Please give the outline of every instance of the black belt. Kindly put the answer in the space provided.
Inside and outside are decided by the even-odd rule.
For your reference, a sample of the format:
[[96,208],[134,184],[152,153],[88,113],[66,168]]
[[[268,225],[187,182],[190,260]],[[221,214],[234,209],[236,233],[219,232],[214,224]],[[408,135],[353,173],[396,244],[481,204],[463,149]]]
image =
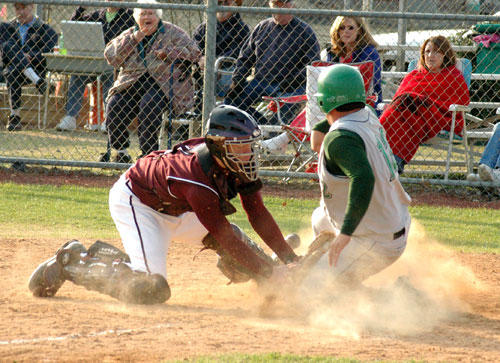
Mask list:
[[403,227],[400,231],[396,232],[393,234],[393,238],[394,240],[397,239],[405,234],[405,227]]

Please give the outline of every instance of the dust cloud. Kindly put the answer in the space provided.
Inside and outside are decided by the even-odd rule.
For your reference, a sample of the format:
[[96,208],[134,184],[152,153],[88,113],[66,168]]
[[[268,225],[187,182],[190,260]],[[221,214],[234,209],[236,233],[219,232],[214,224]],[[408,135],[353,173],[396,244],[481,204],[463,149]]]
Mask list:
[[[286,291],[282,295],[275,298],[265,297],[261,307],[263,316],[272,316],[274,311],[288,310],[289,315],[304,320],[309,326],[327,331],[334,335],[356,339],[360,338],[365,334],[375,333],[380,334],[414,335],[431,330],[445,320],[452,320],[469,311],[466,297],[485,288],[469,268],[462,265],[453,257],[453,252],[427,236],[424,229],[417,221],[413,220],[406,249],[401,258],[388,268],[366,280],[362,288],[348,291],[335,289],[328,279],[330,275],[327,270],[316,271],[306,279],[302,285]],[[302,244],[298,252],[306,253],[307,245]],[[301,241],[311,241],[310,235],[306,235]]]

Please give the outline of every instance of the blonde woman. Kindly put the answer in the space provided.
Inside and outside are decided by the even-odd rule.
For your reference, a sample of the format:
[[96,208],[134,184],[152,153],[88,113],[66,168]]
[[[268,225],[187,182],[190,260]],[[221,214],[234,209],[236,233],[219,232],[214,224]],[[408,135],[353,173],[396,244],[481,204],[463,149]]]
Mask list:
[[374,72],[373,83],[374,91],[377,96],[376,104],[382,101],[381,74],[382,69],[380,57],[376,48],[378,45],[370,33],[366,24],[362,18],[358,17],[342,16],[338,16],[333,23],[330,29],[331,44],[321,52],[321,60],[336,63],[358,63],[368,61],[374,61]]

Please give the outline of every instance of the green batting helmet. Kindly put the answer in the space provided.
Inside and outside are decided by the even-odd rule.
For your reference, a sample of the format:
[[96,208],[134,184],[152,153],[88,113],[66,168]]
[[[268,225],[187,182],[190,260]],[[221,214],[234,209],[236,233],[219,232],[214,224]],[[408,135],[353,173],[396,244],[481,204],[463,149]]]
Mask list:
[[355,67],[344,64],[338,64],[328,67],[320,73],[318,80],[318,91],[315,96],[321,109],[326,113],[343,105],[356,102],[361,102],[366,105],[366,97],[363,79],[359,71]]

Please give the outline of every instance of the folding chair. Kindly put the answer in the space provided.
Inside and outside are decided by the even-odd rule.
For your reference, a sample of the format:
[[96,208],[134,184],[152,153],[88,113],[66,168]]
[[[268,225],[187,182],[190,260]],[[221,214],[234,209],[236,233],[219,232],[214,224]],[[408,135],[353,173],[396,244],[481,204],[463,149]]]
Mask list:
[[[42,106],[43,95],[38,94],[38,91],[34,89],[34,85],[26,85],[22,88],[31,88],[31,89],[37,98],[38,102],[37,115],[37,122],[39,130],[44,129],[44,124],[42,127],[42,117],[41,117],[43,105]],[[10,111],[9,102],[8,98],[9,96],[7,85],[5,82],[0,82],[0,93],[2,98],[3,98],[2,102],[5,106],[0,108],[0,110]],[[26,108],[28,107],[24,106],[20,109],[26,111],[31,111],[31,108]],[[1,72],[1,67],[0,70]]]
[[[319,75],[324,68],[333,65],[334,63],[323,61],[317,61],[319,62],[314,62],[309,66],[307,66],[307,89],[306,91],[309,101],[306,106],[306,130],[311,131],[313,126],[317,123],[325,119],[326,115],[322,112],[313,95],[317,92],[317,82]],[[349,63],[349,65],[356,67],[360,72],[363,78],[365,88],[365,92],[367,96],[366,102],[369,106],[374,107],[378,96],[374,92],[373,82],[374,74],[374,62],[370,61],[364,61],[366,62],[353,63]]]
[[[162,121],[159,132],[158,141],[161,149],[164,141],[165,135],[167,140],[167,149],[172,149],[173,123],[180,125],[188,126],[190,130],[189,134],[192,134],[192,122],[194,118],[194,114],[188,113],[181,115],[174,115],[172,103],[174,92],[173,88],[174,76],[173,78],[175,66],[182,66],[185,68],[184,73],[193,66],[193,63],[188,61],[177,59],[171,65],[170,70],[169,87],[170,91],[168,97],[168,102],[167,109],[162,116]],[[177,116],[175,120],[173,116]],[[166,129],[166,135],[164,134]]]
[[[270,101],[267,107],[268,110],[276,113],[282,129],[287,133],[294,150],[294,155],[287,169],[288,172],[293,171],[299,172],[303,170],[306,172],[317,173],[317,154],[311,148],[309,144],[311,128],[314,124],[325,119],[326,115],[321,111],[313,95],[317,92],[317,80],[320,73],[324,68],[334,64],[329,62],[317,61],[307,67],[307,86],[306,95],[283,97],[270,97],[264,96],[262,100]],[[365,62],[355,63],[350,65],[357,67],[362,75],[367,96],[367,104],[373,107],[377,99],[373,89],[374,63],[370,61]],[[280,107],[283,103],[291,103],[304,102],[307,101],[306,107],[302,110],[290,124],[286,125],[281,118]],[[296,164],[298,164],[295,170],[292,170]]]
[[[297,172],[302,171],[315,173],[317,170],[317,155],[311,148],[308,143],[310,138],[310,132],[305,130],[306,118],[306,110],[303,109],[288,126],[282,119],[281,114],[281,106],[286,103],[291,104],[302,103],[308,100],[306,95],[297,95],[299,96],[277,97],[263,96],[263,100],[268,102],[267,109],[276,114],[282,130],[286,133],[294,149],[294,154],[292,160],[287,168],[287,172],[290,172],[296,163],[299,163],[297,167],[294,171]],[[289,180],[285,177],[285,181]]]

